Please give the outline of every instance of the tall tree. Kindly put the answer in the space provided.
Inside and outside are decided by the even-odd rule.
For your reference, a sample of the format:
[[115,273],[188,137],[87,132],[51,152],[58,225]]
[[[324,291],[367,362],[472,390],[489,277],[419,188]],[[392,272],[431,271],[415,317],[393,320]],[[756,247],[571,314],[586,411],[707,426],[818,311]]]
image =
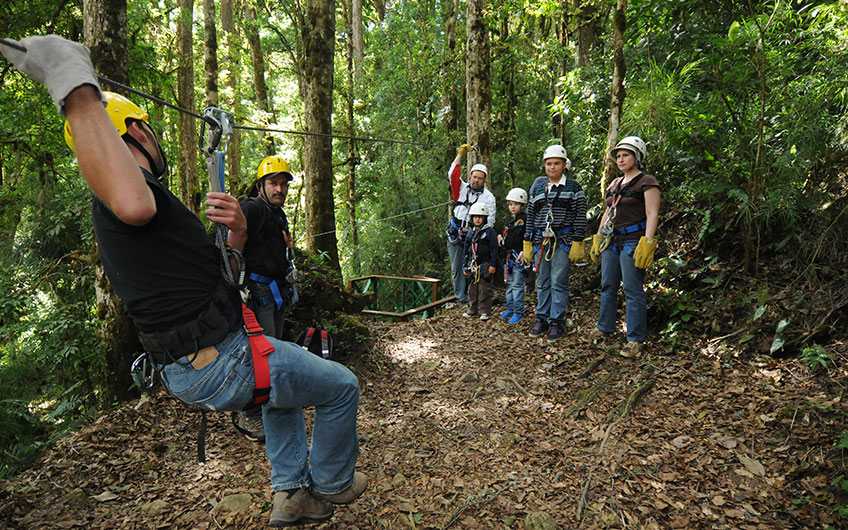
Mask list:
[[[253,69],[254,92],[259,110],[274,118],[274,111],[270,108],[267,85],[265,77],[266,73],[265,60],[258,29],[258,23],[254,7],[250,3],[246,3],[244,11],[245,15],[245,31],[250,49]],[[268,157],[277,153],[272,135],[267,132],[262,141],[265,153]]]
[[[179,177],[179,195],[182,202],[194,213],[199,214],[200,208],[200,192],[197,155],[197,135],[195,118],[184,113],[179,113],[178,123],[179,137],[179,150],[180,154],[177,165]],[[177,70],[178,86],[177,96],[178,104],[183,108],[194,111],[195,107],[194,84],[193,36],[193,0],[179,0],[177,23],[178,66]]]
[[303,44],[302,95],[304,106],[304,124],[307,131],[314,134],[304,137],[305,221],[307,235],[306,247],[313,251],[326,253],[329,258],[330,265],[340,271],[340,266],[335,229],[335,220],[333,192],[332,141],[332,98],[333,94],[335,7],[335,0],[307,0],[304,22],[300,29]]
[[351,7],[350,14],[351,26],[350,30],[351,36],[351,41],[354,69],[354,81],[359,82],[362,72],[362,64],[364,60],[364,47],[363,32],[362,13],[363,5],[362,0],[351,0]]
[[476,161],[491,166],[490,139],[491,92],[489,33],[485,21],[485,9],[487,4],[486,0],[468,0],[466,25],[467,29],[466,42],[466,113],[467,135],[468,142],[477,147],[479,151]]
[[[356,138],[355,113],[355,100],[358,76],[357,70],[362,65],[357,66],[357,54],[361,54],[362,50],[357,48],[357,37],[361,41],[358,44],[361,48],[362,31],[361,22],[361,0],[345,0],[347,44],[347,77],[348,91],[346,95],[348,130],[348,157],[347,202],[351,235],[352,261],[351,266],[355,277],[360,276],[361,272],[359,252],[359,231],[356,214],[356,170],[359,160]],[[356,36],[357,30],[357,9],[359,9],[358,22],[359,37]]]
[[608,154],[615,145],[618,139],[622,108],[625,97],[624,81],[626,70],[623,51],[624,33],[626,25],[626,14],[627,0],[617,0],[613,21],[613,69],[611,91],[610,114],[606,148],[604,152],[604,166],[600,186],[600,192],[602,197],[609,181],[616,168],[614,161]]
[[[232,0],[221,0],[221,22],[227,53],[227,71],[226,82],[231,94],[231,99],[229,103],[229,107],[233,113],[237,124],[244,118],[241,105],[239,78],[241,69],[241,41],[240,36],[236,29],[235,19],[237,11]],[[235,129],[227,144],[227,174],[228,178],[227,189],[235,191],[240,189],[242,184],[240,172],[241,164],[241,132]]]
[[218,107],[218,60],[217,51],[218,47],[216,15],[216,10],[214,0],[203,0],[204,42],[205,98],[205,107]]
[[591,52],[598,42],[600,31],[600,10],[593,0],[582,0],[578,3],[576,16],[577,20],[577,36],[575,48],[575,65],[577,68],[588,66]]
[[[131,360],[128,353],[142,350],[134,326],[121,301],[111,288],[98,254],[95,250],[92,261],[95,278],[96,315],[98,339],[104,351],[106,370],[104,381],[104,401],[109,402],[114,398],[123,399],[128,397],[132,382],[129,373]],[[129,85],[128,59],[126,33],[127,14],[125,0],[87,0],[84,4],[83,23],[85,43],[91,51],[91,57],[95,70],[106,77]]]

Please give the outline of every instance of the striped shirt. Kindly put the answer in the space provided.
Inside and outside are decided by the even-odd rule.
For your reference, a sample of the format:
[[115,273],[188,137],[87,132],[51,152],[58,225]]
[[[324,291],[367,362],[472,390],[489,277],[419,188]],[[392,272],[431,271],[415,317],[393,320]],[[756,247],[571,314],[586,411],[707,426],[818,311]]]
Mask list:
[[[586,197],[582,188],[577,180],[564,177],[559,184],[549,186],[549,179],[545,176],[537,177],[530,189],[526,226],[524,236],[524,241],[531,241],[535,244],[540,243],[543,238],[542,234],[550,219],[550,225],[561,243],[568,245],[575,240],[581,241],[585,235],[587,225],[586,216]],[[570,228],[568,232],[563,231]]]

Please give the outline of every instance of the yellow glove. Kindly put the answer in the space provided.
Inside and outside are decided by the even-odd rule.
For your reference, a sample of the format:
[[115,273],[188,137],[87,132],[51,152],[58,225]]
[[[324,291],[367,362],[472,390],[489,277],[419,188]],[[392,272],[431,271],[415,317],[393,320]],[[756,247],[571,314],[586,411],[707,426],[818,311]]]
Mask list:
[[594,264],[599,262],[601,253],[600,249],[603,242],[605,236],[598,234],[594,234],[592,237],[592,246],[590,250],[590,257]]
[[467,144],[463,144],[458,147],[457,146],[457,151],[461,157],[462,156],[463,156],[471,150],[471,146],[470,145],[466,143]]
[[574,263],[581,261],[585,258],[585,250],[583,241],[573,241],[569,253],[569,260]]
[[636,268],[646,269],[652,265],[657,244],[657,240],[655,238],[651,239],[643,236],[640,239],[634,254],[634,260]]
[[531,241],[523,241],[523,255],[525,263],[532,263],[533,259],[533,246]]

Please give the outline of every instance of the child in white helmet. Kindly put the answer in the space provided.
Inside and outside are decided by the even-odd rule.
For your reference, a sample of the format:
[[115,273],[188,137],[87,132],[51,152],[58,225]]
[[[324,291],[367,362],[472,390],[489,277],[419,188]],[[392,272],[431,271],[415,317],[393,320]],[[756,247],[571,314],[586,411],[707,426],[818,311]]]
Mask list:
[[504,228],[502,235],[498,236],[499,243],[505,250],[504,270],[507,283],[505,294],[506,302],[505,311],[499,315],[499,319],[507,319],[508,323],[514,324],[520,321],[525,313],[524,299],[525,295],[525,277],[530,265],[525,262],[523,252],[523,239],[526,221],[526,214],[523,210],[527,202],[527,192],[521,188],[513,188],[508,192],[506,199],[511,218]]
[[569,278],[570,262],[578,262],[584,258],[583,238],[586,228],[586,199],[584,191],[578,181],[567,177],[570,162],[562,145],[551,145],[545,150],[544,163],[546,176],[537,177],[530,189],[526,228],[524,236],[524,258],[529,261],[536,255],[537,293],[536,321],[529,334],[533,338],[546,334],[549,342],[564,337],[565,327],[564,321],[569,299]]
[[630,136],[621,140],[610,152],[623,176],[612,181],[607,189],[605,197],[606,208],[602,217],[598,233],[594,235],[590,255],[594,263],[601,259],[601,310],[596,329],[589,336],[593,340],[615,331],[616,327],[619,285],[623,288],[626,304],[626,344],[620,352],[622,356],[630,358],[638,356],[647,334],[647,304],[643,286],[645,271],[652,264],[657,243],[655,238],[660,204],[660,187],[655,177],[642,172],[641,167],[646,154],[646,144],[640,137]]
[[474,203],[468,211],[473,225],[466,237],[464,247],[464,262],[463,271],[468,283],[469,308],[462,316],[467,317],[475,316],[479,311],[481,320],[485,321],[490,318],[492,303],[493,279],[498,259],[498,244],[497,235],[493,228],[486,223],[489,213],[488,206],[482,203]]

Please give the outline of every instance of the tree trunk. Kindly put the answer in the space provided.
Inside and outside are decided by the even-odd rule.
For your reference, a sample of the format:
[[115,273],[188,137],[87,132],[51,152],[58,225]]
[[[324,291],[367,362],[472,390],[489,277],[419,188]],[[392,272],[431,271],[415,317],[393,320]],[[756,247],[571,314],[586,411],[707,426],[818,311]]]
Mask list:
[[[335,0],[307,0],[305,21],[301,28],[303,45],[302,95],[304,104],[304,123],[306,132],[328,135],[332,133],[332,115],[335,7]],[[304,167],[306,246],[310,250],[326,253],[329,259],[329,265],[341,272],[336,238],[333,190],[332,141],[330,136],[309,136],[304,137]]]
[[[178,121],[179,141],[179,156],[177,166],[179,177],[179,192],[180,200],[193,212],[199,215],[200,209],[200,192],[197,155],[197,150],[198,143],[195,118],[184,113],[179,113]],[[177,98],[179,106],[186,109],[195,111],[193,49],[192,45],[193,31],[192,19],[193,15],[193,0],[179,0],[179,14],[177,24],[178,66],[177,70],[178,86]]]
[[358,83],[361,78],[362,66],[364,59],[363,26],[362,21],[362,0],[352,0],[351,5],[351,34],[352,51],[354,67],[354,74],[353,78],[355,83]]
[[[244,117],[241,105],[239,77],[241,69],[241,38],[236,30],[235,17],[236,10],[233,4],[233,0],[221,0],[221,21],[227,53],[227,74],[226,83],[232,94],[232,99],[229,103],[229,107],[234,115],[235,123],[241,123]],[[240,143],[240,131],[234,130],[228,142],[227,149],[227,189],[234,194],[238,194],[244,184],[241,178],[240,167],[241,148]]]
[[[466,75],[466,117],[468,142],[480,149],[473,162],[491,165],[490,142],[490,115],[491,101],[489,37],[484,18],[486,0],[468,0],[467,4]],[[490,179],[489,187],[493,184]]]
[[614,51],[610,116],[607,143],[604,158],[604,166],[600,186],[600,192],[602,197],[608,183],[616,168],[615,161],[607,154],[615,145],[618,139],[621,113],[625,95],[624,81],[626,70],[623,52],[623,39],[626,23],[626,14],[627,0],[618,0],[614,15],[613,45]]
[[219,72],[217,50],[218,46],[216,25],[216,12],[214,0],[203,0],[204,34],[204,56],[205,78],[205,88],[206,92],[205,107],[218,107],[218,74]]
[[[105,372],[102,384],[103,403],[128,399],[132,382],[129,372],[132,353],[142,350],[134,326],[121,301],[112,289],[106,278],[105,271],[95,248],[91,255],[95,279],[95,319],[99,323],[96,333],[104,354]],[[91,51],[91,59],[96,71],[105,76],[125,84],[129,84],[126,32],[126,2],[122,0],[88,0],[84,2],[83,25],[85,43]]]
[[[554,24],[557,37],[559,54],[557,58],[557,74],[556,78],[552,80],[552,101],[558,101],[561,99],[561,88],[560,81],[565,75],[569,66],[566,60],[565,50],[569,47],[568,38],[568,10],[563,6],[562,12],[558,21]],[[552,124],[555,135],[559,140],[560,144],[564,145],[568,145],[568,140],[565,136],[565,128],[561,113],[557,112],[552,117]]]
[[589,65],[591,51],[595,46],[598,40],[600,30],[599,19],[599,9],[591,2],[583,0],[578,9],[578,18],[577,39],[575,54],[575,67],[579,68],[584,67]]
[[[269,116],[275,122],[274,112],[269,107],[268,91],[265,76],[266,69],[264,55],[261,44],[256,16],[254,7],[248,3],[245,7],[245,31],[250,49],[253,69],[253,77],[256,99],[259,110]],[[270,133],[266,133],[262,141],[265,154],[269,156],[276,154],[274,140]]]
[[504,10],[501,28],[501,35],[500,39],[508,56],[506,78],[506,107],[505,112],[507,152],[506,167],[506,177],[510,184],[510,188],[515,187],[515,165],[517,132],[515,122],[515,115],[518,102],[515,87],[515,55],[510,47],[509,30],[510,15],[508,10]]
[[[449,133],[459,131],[459,119],[460,115],[459,104],[459,94],[461,81],[457,78],[461,73],[457,67],[456,46],[456,25],[459,7],[459,0],[454,0],[446,4],[452,7],[448,15],[446,36],[448,52],[444,62],[447,66],[447,70],[444,75],[446,84],[445,91],[447,98],[448,111],[447,126]],[[445,159],[450,159],[454,154],[454,146],[448,146]],[[458,135],[451,134],[450,137],[459,140]],[[466,142],[464,137],[457,143],[461,144]]]
[[345,0],[348,13],[347,21],[348,25],[347,74],[348,87],[347,104],[348,136],[348,162],[347,199],[351,236],[352,257],[351,261],[353,276],[357,277],[361,275],[361,270],[357,219],[356,214],[356,170],[359,160],[356,140],[355,111],[354,107],[358,75],[357,71],[361,64],[361,58],[357,59],[357,54],[362,52],[361,48],[357,50],[356,26],[358,17],[359,46],[362,45],[361,9],[362,7],[361,0]]

